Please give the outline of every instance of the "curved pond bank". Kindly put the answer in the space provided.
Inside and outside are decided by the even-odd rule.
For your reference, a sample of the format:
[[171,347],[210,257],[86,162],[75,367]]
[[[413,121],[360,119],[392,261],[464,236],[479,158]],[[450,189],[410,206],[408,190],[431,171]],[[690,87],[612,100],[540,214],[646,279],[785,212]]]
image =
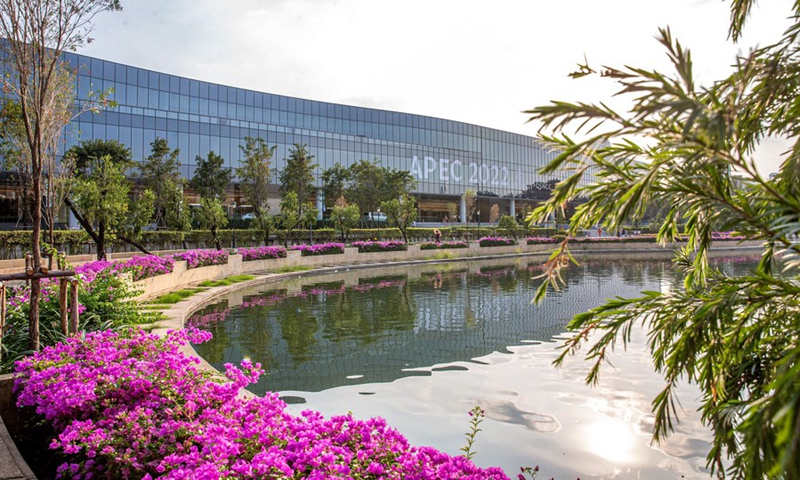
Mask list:
[[[143,298],[187,285],[240,273],[250,273],[256,275],[257,279],[226,287],[216,287],[200,293],[175,305],[165,312],[168,319],[158,325],[157,332],[181,328],[188,317],[198,310],[222,297],[256,285],[279,282],[295,277],[339,272],[343,269],[359,269],[380,267],[391,268],[401,264],[439,262],[462,263],[466,260],[485,258],[536,256],[543,259],[553,245],[536,245],[532,246],[500,247],[450,250],[455,258],[437,260],[433,258],[437,251],[412,252],[390,252],[375,254],[360,254],[353,248],[344,255],[334,255],[315,257],[303,257],[291,255],[285,261],[290,265],[310,264],[317,267],[313,270],[284,274],[269,273],[269,271],[282,267],[273,260],[241,263],[241,257],[232,256],[228,266],[218,267],[206,267],[180,272],[171,279],[155,277],[158,281],[148,282],[154,287],[144,293]],[[651,243],[631,244],[606,244],[600,245],[578,244],[573,247],[573,252],[596,256],[621,257],[635,259],[671,258],[672,248],[661,248]],[[17,453],[10,438],[0,423],[0,478],[34,478]],[[0,376],[0,414],[12,433],[23,427],[20,423],[11,393],[11,376]],[[728,246],[723,245],[715,249],[716,255],[734,255],[744,252],[755,252],[761,247],[757,244]],[[193,349],[187,347],[186,354],[197,355]],[[549,459],[539,458],[543,463]]]

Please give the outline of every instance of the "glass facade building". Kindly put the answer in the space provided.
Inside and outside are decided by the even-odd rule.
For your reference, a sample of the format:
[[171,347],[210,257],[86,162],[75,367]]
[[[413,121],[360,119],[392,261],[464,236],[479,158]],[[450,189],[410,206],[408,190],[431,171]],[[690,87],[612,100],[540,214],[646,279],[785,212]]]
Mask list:
[[474,189],[478,194],[482,220],[489,220],[491,206],[497,202],[502,213],[520,214],[519,207],[531,185],[553,181],[552,177],[543,178],[536,171],[554,156],[536,138],[440,118],[302,99],[205,82],[75,54],[66,54],[65,58],[77,73],[77,93],[79,100],[87,100],[91,91],[115,90],[111,98],[119,105],[98,114],[84,113],[70,124],[64,137],[64,147],[68,148],[82,141],[96,139],[117,140],[131,149],[134,160],[141,160],[150,154],[150,144],[158,137],[165,138],[171,148],[180,148],[181,173],[187,178],[193,177],[197,155],[205,157],[210,150],[221,155],[230,169],[239,166],[240,149],[245,137],[261,137],[270,146],[277,146],[272,165],[274,172],[282,168],[293,144],[305,144],[319,166],[316,172],[318,185],[323,170],[337,163],[346,167],[360,160],[378,160],[382,166],[409,171],[418,181],[417,194],[422,221],[440,221],[449,203],[457,203],[466,189]]

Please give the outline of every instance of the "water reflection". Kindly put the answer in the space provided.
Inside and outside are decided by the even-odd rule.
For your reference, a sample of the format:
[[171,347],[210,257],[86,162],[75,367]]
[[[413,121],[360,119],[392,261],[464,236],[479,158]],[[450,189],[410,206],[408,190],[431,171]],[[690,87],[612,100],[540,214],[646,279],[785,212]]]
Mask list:
[[[558,339],[570,317],[615,296],[636,296],[642,289],[668,291],[681,280],[669,262],[611,262],[588,258],[566,272],[567,286],[537,307],[529,303],[540,264],[527,260],[438,265],[412,269],[346,272],[236,293],[192,319],[215,333],[215,342],[198,346],[199,353],[217,366],[247,356],[265,364],[270,376],[256,388],[281,390],[287,402],[304,404],[289,406],[293,414],[309,407],[328,416],[350,411],[359,418],[384,417],[414,444],[430,445],[454,455],[461,454],[470,409],[478,404],[487,411],[474,460],[481,466],[500,465],[512,478],[521,466],[540,464],[542,478],[663,479],[708,479],[705,462],[710,434],[700,421],[698,392],[690,386],[680,386],[681,420],[667,443],[651,446],[653,421],[650,400],[664,387],[645,348],[647,334],[635,328],[628,350],[615,352],[595,389],[583,384],[589,365],[579,358],[570,358],[560,370],[552,367]],[[734,258],[717,261],[717,266],[729,275],[752,265],[753,259]]]
[[405,376],[429,374],[428,368],[438,364],[472,360],[495,351],[508,353],[508,346],[549,340],[563,331],[568,320],[575,314],[597,305],[607,298],[634,295],[644,289],[661,289],[663,281],[671,281],[671,265],[667,262],[625,262],[587,261],[566,273],[567,287],[553,295],[542,305],[531,305],[530,300],[540,265],[539,261],[474,263],[468,267],[451,264],[405,269],[402,274],[378,275],[368,270],[325,276],[314,282],[251,290],[199,312],[188,323],[212,330],[214,341],[196,347],[199,353],[217,368],[246,357],[263,364],[268,374],[252,389],[257,393],[287,390],[318,391],[341,385],[392,381]]

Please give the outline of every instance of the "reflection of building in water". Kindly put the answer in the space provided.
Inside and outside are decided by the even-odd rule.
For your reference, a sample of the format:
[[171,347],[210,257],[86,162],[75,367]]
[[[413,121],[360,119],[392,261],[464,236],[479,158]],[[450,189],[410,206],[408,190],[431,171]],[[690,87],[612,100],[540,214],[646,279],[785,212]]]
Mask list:
[[[427,374],[428,369],[437,364],[466,361],[530,341],[548,341],[565,330],[566,323],[576,314],[598,305],[606,298],[637,295],[641,290],[658,288],[663,272],[660,264],[637,262],[593,262],[570,268],[565,274],[567,288],[553,294],[541,305],[530,304],[536,283],[526,263],[498,265],[476,270],[478,274],[465,271],[437,271],[413,275],[417,281],[398,276],[363,279],[345,289],[341,279],[322,277],[323,283],[306,284],[293,293],[269,291],[244,297],[245,308],[233,309],[225,322],[216,326],[212,343],[197,346],[199,353],[220,368],[224,362],[237,362],[245,356],[262,363],[268,373],[254,389],[317,391],[344,384],[382,382],[413,374]],[[423,369],[413,373],[408,369]]]

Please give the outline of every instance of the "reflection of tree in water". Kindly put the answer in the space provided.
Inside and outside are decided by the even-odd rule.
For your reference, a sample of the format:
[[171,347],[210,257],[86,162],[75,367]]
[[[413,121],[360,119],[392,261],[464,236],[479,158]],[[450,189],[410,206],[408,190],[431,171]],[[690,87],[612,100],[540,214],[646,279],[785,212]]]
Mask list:
[[290,354],[293,365],[296,366],[312,359],[311,350],[317,343],[315,336],[319,329],[319,325],[312,309],[304,308],[313,303],[314,299],[313,297],[292,297],[274,306],[273,310],[276,314],[282,337],[286,343],[286,350]]
[[225,352],[228,346],[231,342],[227,330],[230,326],[226,321],[231,311],[226,300],[205,308],[194,314],[186,321],[186,325],[195,327],[202,330],[209,331],[213,336],[213,341],[204,343],[197,345],[193,345],[195,349],[202,358],[213,364],[217,363],[220,364],[225,362]]
[[[360,347],[382,338],[390,332],[409,330],[414,326],[415,310],[406,280],[400,281],[361,284],[350,289],[343,295],[326,302],[322,311],[323,335],[325,339],[334,342],[351,341]],[[375,291],[374,288],[388,289],[390,291]],[[364,288],[365,285],[372,288]]]
[[227,344],[200,351],[201,355],[218,360],[225,354],[228,361],[238,362],[239,356],[248,355],[268,369],[267,380],[255,389],[317,391],[344,384],[390,381],[411,374],[409,370],[458,361],[466,361],[528,341],[547,341],[564,332],[566,323],[577,313],[590,309],[615,296],[634,296],[644,289],[660,289],[677,277],[669,262],[610,262],[590,259],[565,271],[566,287],[540,305],[530,305],[531,294],[539,281],[533,278],[540,273],[537,262],[530,260],[512,263],[493,261],[469,267],[480,271],[474,275],[463,269],[426,267],[416,275],[369,278],[367,269],[355,285],[345,288],[343,281],[305,284],[296,292],[270,291],[246,298],[242,309],[234,309],[213,343]]

